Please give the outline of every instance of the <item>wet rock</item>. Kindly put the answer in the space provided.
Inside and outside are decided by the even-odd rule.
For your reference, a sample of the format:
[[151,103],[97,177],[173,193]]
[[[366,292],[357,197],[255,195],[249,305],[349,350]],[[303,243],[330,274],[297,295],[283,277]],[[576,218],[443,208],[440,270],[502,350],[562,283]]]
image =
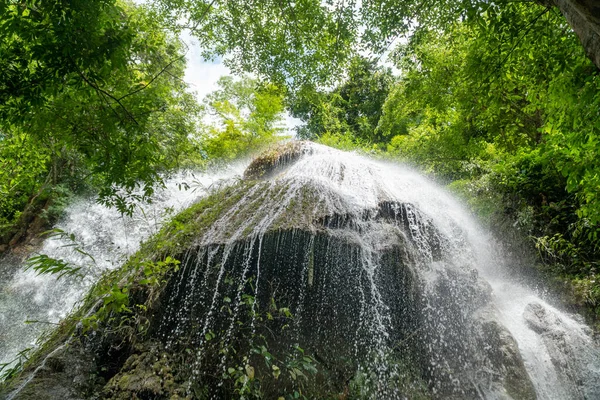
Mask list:
[[244,174],[244,179],[262,179],[270,177],[280,169],[288,166],[305,154],[311,151],[311,148],[307,142],[297,141],[290,141],[273,147],[263,153],[254,159],[247,168]]
[[553,326],[556,326],[559,321],[556,319],[557,318],[539,303],[530,303],[525,309],[524,313],[524,317],[526,321],[528,326],[538,334],[542,334],[550,332]]
[[486,367],[481,369],[482,375],[486,378],[477,385],[482,393],[486,392],[495,394],[495,398],[506,398],[524,400],[532,400],[537,398],[533,385],[526,370],[516,342],[509,332],[495,320],[492,313],[488,311],[481,315],[482,323],[481,327],[484,333],[483,337],[487,338],[486,343],[481,347],[486,350],[489,363]]
[[116,375],[111,378],[103,390],[102,399],[132,399],[138,397],[143,397],[155,399],[170,399],[186,395],[181,383],[176,381],[172,367],[173,362],[169,354],[164,351],[161,346],[154,343],[148,343],[145,348],[139,345],[134,354],[129,357]]
[[561,380],[561,386],[565,388],[573,399],[595,399],[600,398],[600,383],[594,377],[600,370],[600,353],[589,335],[589,328],[574,319],[570,320],[562,318],[550,308],[534,302],[527,305],[523,315],[529,327],[537,333],[541,335],[544,347],[543,351],[547,353],[558,374],[556,379]]
[[[154,261],[173,256],[182,262],[152,284],[152,268],[136,268],[137,274],[121,275],[115,285],[128,285],[127,311],[110,313],[93,334],[85,334],[95,357],[95,372],[108,381],[93,393],[107,399],[190,397],[195,398],[229,398],[241,396],[265,398],[291,397],[300,392],[308,398],[437,399],[502,398],[535,399],[530,381],[511,336],[491,318],[491,290],[474,268],[474,258],[465,249],[465,238],[452,223],[441,224],[415,201],[404,199],[377,166],[354,165],[349,161],[329,162],[337,153],[308,144],[289,143],[258,158],[246,171],[247,180],[205,199],[181,214],[146,246]],[[49,386],[67,385],[60,377],[71,372],[69,361],[44,363],[57,380]],[[324,163],[316,176],[308,177],[289,172],[301,165],[310,172],[317,162]],[[309,161],[302,157],[316,150],[325,152]],[[143,253],[133,260],[148,261]]]
[[0,392],[0,397],[9,400],[82,400],[87,398],[94,390],[97,384],[96,365],[91,354],[76,341],[70,341],[58,347],[48,355],[40,361],[39,365],[23,376],[19,381],[13,382],[4,395]]

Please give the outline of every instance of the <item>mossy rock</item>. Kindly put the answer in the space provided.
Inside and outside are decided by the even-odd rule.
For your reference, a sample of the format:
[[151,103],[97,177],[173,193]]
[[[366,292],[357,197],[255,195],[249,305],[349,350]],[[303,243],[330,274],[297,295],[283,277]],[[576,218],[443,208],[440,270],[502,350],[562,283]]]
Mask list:
[[79,342],[75,340],[69,340],[59,345],[48,354],[40,359],[35,365],[31,365],[20,378],[11,382],[4,392],[0,391],[0,398],[6,398],[26,400],[53,400],[57,399],[72,400],[83,400],[95,392],[98,387],[102,387],[103,383],[102,379],[98,376],[92,354]]
[[262,179],[270,177],[279,170],[293,163],[303,155],[311,152],[311,148],[307,142],[299,141],[290,141],[272,147],[254,159],[247,168],[244,173],[244,179]]
[[133,354],[129,356],[117,374],[110,379],[102,391],[102,399],[125,400],[141,398],[168,399],[185,398],[184,381],[178,381],[176,372],[177,364],[172,358],[172,354],[166,352],[160,343],[151,342],[136,346]]

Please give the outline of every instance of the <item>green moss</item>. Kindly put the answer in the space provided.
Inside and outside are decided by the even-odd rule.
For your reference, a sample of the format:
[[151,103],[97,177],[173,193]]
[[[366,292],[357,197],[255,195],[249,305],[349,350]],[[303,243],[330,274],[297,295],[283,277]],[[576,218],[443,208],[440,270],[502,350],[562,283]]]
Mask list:
[[138,398],[142,393],[147,397],[158,399],[166,399],[185,395],[184,382],[178,377],[176,369],[171,366],[177,365],[172,358],[171,354],[167,353],[158,343],[147,343],[136,348],[136,353],[129,357],[117,375],[111,378],[104,388],[101,398],[116,400]]
[[183,253],[193,245],[195,241],[202,237],[213,224],[223,215],[225,211],[229,210],[245,196],[253,185],[246,182],[240,182],[202,199],[177,215],[156,235],[146,242],[138,253],[138,257],[156,258],[160,254],[178,255]]
[[244,173],[244,179],[259,179],[267,177],[275,171],[278,167],[289,165],[298,159],[307,150],[307,142],[297,141],[291,141],[272,147],[253,160]]

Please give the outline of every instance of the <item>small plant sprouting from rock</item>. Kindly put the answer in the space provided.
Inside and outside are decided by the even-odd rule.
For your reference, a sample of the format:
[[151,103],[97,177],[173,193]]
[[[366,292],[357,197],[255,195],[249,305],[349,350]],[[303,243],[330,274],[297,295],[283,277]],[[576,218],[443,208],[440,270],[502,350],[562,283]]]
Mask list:
[[[287,331],[295,318],[289,307],[278,306],[275,297],[271,295],[267,308],[259,309],[257,299],[251,294],[245,293],[240,296],[240,305],[242,312],[236,322],[237,329],[247,338],[248,346],[244,349],[240,344],[228,340],[226,331],[217,332],[211,331],[207,332],[204,337],[209,347],[221,354],[224,365],[222,377],[227,392],[241,399],[260,399],[264,398],[289,399],[309,399],[314,388],[310,388],[318,373],[318,362],[297,343],[292,344],[286,349],[271,350],[271,346],[280,334]],[[233,315],[232,298],[224,296],[221,312],[228,315]],[[253,277],[246,280],[246,284],[254,291]],[[226,277],[224,282],[229,285],[236,285],[233,279]]]
[[[136,262],[132,261],[134,274],[142,278],[134,283],[128,283],[124,285],[110,284],[110,280],[105,282],[101,281],[97,288],[102,297],[102,305],[98,308],[96,312],[82,319],[82,323],[85,331],[98,329],[100,323],[110,323],[118,319],[118,327],[137,327],[138,332],[143,331],[148,321],[143,322],[138,319],[139,315],[130,306],[130,293],[133,286],[135,285],[148,287],[150,293],[162,284],[166,273],[170,271],[177,271],[179,267],[180,261],[169,256],[161,261],[154,261],[148,260]],[[136,304],[135,307],[139,313],[147,310],[148,306],[148,301],[153,301],[153,296],[150,294],[145,304]]]
[[14,359],[8,362],[4,363],[0,363],[0,383],[1,383],[19,374],[22,370],[24,365],[27,361],[32,350],[32,348],[26,348],[21,351],[16,355]]

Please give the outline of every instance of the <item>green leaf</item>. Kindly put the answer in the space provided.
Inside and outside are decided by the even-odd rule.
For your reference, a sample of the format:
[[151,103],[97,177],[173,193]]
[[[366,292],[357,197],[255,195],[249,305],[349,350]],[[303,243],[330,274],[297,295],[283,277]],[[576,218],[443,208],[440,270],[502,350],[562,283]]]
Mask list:
[[271,366],[272,370],[272,374],[275,379],[278,379],[281,373],[281,371],[279,367],[275,365],[273,365]]

